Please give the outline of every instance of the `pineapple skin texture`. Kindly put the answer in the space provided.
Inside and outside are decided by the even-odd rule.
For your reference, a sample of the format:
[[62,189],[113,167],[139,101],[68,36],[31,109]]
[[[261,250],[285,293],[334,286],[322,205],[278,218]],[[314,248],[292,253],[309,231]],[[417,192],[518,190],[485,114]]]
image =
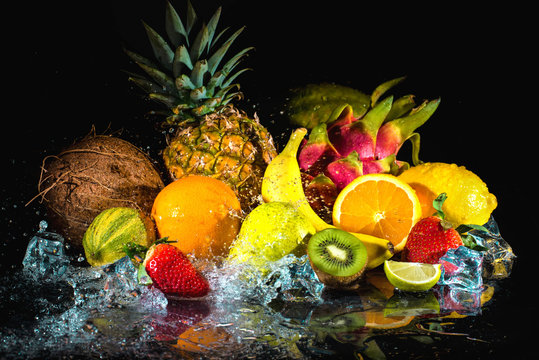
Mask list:
[[189,175],[202,175],[216,178],[226,183],[236,192],[244,211],[250,211],[260,203],[260,192],[262,180],[266,166],[278,154],[269,130],[262,126],[256,116],[252,119],[232,106],[228,106],[221,111],[207,115],[198,124],[186,125],[179,128],[167,147],[163,151],[163,161],[173,181]]

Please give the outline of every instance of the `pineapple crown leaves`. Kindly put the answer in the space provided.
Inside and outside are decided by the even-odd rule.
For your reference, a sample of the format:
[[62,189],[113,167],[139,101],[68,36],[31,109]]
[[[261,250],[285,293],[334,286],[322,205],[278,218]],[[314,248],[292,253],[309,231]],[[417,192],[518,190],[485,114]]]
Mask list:
[[[455,229],[460,236],[465,246],[473,250],[480,251],[484,251],[489,250],[481,245],[477,243],[475,239],[472,235],[468,234],[468,232],[473,230],[480,231],[488,233],[488,230],[484,226],[472,224],[461,224]],[[452,228],[452,224],[445,219],[445,215],[442,209],[443,204],[447,198],[447,193],[442,193],[434,199],[433,204],[433,208],[437,211],[432,215],[441,218],[441,226],[446,230]]]
[[124,48],[127,55],[144,71],[145,75],[132,74],[128,79],[148,93],[150,98],[167,106],[172,112],[167,119],[167,123],[176,124],[185,120],[193,120],[216,110],[241,96],[238,84],[233,83],[239,75],[251,69],[246,68],[233,72],[239,63],[253,47],[245,48],[233,56],[221,66],[224,58],[233,43],[245,28],[241,28],[221,42],[228,28],[216,33],[222,9],[218,8],[208,22],[203,24],[200,30],[193,39],[191,35],[197,16],[189,0],[185,25],[173,6],[167,0],[166,7],[165,28],[169,42],[147,24],[143,23],[155,57],[159,64]]

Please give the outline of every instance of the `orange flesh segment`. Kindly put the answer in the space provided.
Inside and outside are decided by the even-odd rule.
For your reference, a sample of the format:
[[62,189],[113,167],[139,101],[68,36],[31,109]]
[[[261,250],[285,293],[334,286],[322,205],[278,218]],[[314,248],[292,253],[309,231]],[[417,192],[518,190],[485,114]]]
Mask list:
[[370,180],[360,184],[347,194],[340,207],[340,227],[346,231],[369,234],[378,237],[386,239],[396,245],[405,239],[413,224],[414,212],[414,206],[412,201],[404,190],[392,183],[387,181],[378,181]]

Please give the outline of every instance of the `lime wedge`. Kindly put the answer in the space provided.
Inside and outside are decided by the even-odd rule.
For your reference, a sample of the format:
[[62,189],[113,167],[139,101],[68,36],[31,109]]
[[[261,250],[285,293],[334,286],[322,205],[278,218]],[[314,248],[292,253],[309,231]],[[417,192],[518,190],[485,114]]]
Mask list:
[[401,262],[389,260],[386,260],[384,264],[384,270],[389,282],[398,289],[405,291],[426,291],[433,287],[438,281],[441,275],[440,264],[431,264],[408,262]]

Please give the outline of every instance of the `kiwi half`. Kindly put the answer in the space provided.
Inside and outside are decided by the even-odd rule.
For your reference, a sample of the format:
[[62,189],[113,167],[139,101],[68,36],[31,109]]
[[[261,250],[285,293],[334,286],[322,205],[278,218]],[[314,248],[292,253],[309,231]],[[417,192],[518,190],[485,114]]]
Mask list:
[[353,235],[343,230],[333,228],[320,231],[311,237],[307,246],[307,251],[311,265],[313,269],[322,283],[329,287],[339,289],[354,289],[358,287],[357,281],[363,273],[366,267],[368,261],[367,250],[364,244],[357,238]]

